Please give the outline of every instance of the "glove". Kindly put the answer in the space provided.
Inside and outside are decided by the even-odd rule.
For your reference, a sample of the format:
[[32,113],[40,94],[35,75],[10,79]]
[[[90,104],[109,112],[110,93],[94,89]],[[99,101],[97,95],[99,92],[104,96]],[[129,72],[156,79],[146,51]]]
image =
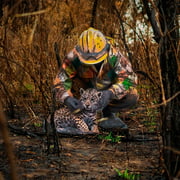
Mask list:
[[82,103],[77,99],[73,97],[69,96],[65,99],[64,103],[68,108],[70,111],[76,113],[82,110],[83,108]]
[[114,96],[113,92],[110,90],[106,90],[102,91],[103,95],[102,93],[103,100],[103,104],[102,102],[103,106],[102,104],[103,108],[104,108],[108,105],[113,98]]

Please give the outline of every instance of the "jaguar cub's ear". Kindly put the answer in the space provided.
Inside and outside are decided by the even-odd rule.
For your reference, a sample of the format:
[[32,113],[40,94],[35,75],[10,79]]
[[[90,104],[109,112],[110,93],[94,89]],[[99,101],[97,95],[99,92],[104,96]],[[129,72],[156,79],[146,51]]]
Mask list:
[[101,91],[97,93],[97,97],[101,97],[102,96],[102,92]]
[[80,88],[80,95],[82,95],[85,91],[83,88]]

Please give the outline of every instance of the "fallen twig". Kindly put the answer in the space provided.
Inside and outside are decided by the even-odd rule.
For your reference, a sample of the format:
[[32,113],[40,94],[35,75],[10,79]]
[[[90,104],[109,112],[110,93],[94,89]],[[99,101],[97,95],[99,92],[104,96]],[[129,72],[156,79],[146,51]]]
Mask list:
[[31,132],[26,130],[22,128],[16,127],[12,125],[8,124],[8,129],[9,127],[10,131],[16,134],[21,135],[33,137],[40,139],[39,136],[43,136],[47,134],[44,132]]

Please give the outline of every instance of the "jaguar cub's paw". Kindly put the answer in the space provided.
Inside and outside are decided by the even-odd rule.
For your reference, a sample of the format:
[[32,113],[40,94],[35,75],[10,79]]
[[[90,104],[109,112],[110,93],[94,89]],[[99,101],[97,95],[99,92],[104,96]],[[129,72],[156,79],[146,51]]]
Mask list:
[[97,125],[93,125],[92,128],[91,132],[92,131],[94,133],[98,134],[99,133],[99,129]]
[[76,135],[83,134],[85,133],[80,130],[76,128],[71,127],[67,127],[65,128],[56,128],[57,132],[61,134],[72,135]]

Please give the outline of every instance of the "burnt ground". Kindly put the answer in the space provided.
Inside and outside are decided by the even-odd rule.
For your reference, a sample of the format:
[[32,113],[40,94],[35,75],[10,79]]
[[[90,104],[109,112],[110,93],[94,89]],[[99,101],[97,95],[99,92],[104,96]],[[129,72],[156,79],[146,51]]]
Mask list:
[[[47,155],[47,140],[46,136],[39,136],[33,137],[30,135],[21,135],[11,132],[11,140],[14,146],[14,150],[17,162],[19,180],[32,180],[36,179],[51,180],[109,180],[122,179],[118,173],[119,172],[123,174],[126,169],[128,172],[126,178],[133,179],[132,175],[137,175],[135,179],[150,180],[160,180],[161,178],[162,167],[160,163],[160,155],[161,139],[156,126],[152,122],[150,127],[145,124],[145,117],[141,117],[136,116],[125,121],[129,126],[130,137],[122,136],[115,142],[112,138],[108,138],[109,132],[101,131],[101,136],[97,135],[85,136],[65,136],[59,135],[58,139],[59,141],[60,154],[52,153],[53,145],[50,146],[50,153]],[[0,171],[5,177],[5,179],[10,179],[9,174],[7,158],[4,148],[2,137],[0,137]],[[18,119],[10,119],[8,123],[22,127],[23,121]],[[41,127],[37,127],[37,120],[36,122],[36,127],[30,126],[26,124],[25,128],[27,131],[31,131],[35,129],[42,131]],[[119,133],[113,133],[113,137],[119,137]]]

